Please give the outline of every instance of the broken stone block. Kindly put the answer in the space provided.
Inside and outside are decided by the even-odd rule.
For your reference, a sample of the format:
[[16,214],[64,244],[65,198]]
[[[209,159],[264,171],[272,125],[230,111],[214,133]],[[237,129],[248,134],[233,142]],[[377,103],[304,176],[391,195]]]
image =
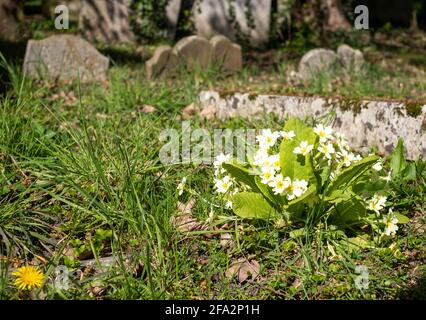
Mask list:
[[102,81],[106,80],[106,75],[109,65],[109,59],[97,51],[95,47],[85,40],[79,37],[72,35],[55,35],[42,40],[29,40],[26,51],[23,68],[25,75],[33,79],[43,79],[54,82],[71,82],[80,78],[81,82],[98,81]]

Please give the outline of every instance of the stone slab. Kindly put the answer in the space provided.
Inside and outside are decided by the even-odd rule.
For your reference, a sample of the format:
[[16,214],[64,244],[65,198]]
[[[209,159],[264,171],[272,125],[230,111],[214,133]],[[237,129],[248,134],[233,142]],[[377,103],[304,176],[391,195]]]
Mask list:
[[351,146],[360,151],[366,151],[370,148],[377,147],[380,153],[385,154],[391,153],[395,147],[399,138],[404,140],[407,150],[407,157],[414,160],[419,156],[426,158],[426,105],[417,106],[420,112],[414,115],[402,102],[384,101],[361,101],[353,102],[336,99],[318,97],[263,95],[254,96],[248,93],[237,93],[225,96],[215,91],[204,91],[199,94],[199,102],[202,110],[214,108],[214,115],[221,119],[228,119],[234,117],[252,118],[263,117],[268,114],[276,114],[279,118],[296,117],[302,118],[311,117],[317,118],[330,114],[333,110],[336,115],[333,125],[334,129],[346,135]]

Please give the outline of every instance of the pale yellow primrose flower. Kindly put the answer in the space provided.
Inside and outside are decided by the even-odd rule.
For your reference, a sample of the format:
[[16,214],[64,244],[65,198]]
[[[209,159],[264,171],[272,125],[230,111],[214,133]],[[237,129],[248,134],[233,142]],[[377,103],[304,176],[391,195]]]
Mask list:
[[372,199],[368,200],[367,201],[367,209],[373,211],[374,211],[378,214],[380,213],[380,209],[381,211],[385,206],[387,198],[384,196],[380,196],[376,194],[375,194]]
[[304,156],[308,155],[312,150],[314,146],[312,145],[308,145],[308,141],[302,141],[299,146],[294,149],[293,152],[293,153],[298,154],[300,154]]
[[184,189],[187,179],[186,177],[183,177],[180,183],[179,183],[177,188],[179,196],[183,194]]
[[282,174],[277,174],[272,182],[270,182],[269,186],[273,188],[274,195],[275,194],[283,194],[287,188],[291,185],[291,180],[289,177],[283,178]]
[[308,184],[308,182],[304,180],[300,180],[297,179],[292,182],[293,187],[293,194],[296,196],[294,197],[299,197],[303,195],[307,190]]
[[374,170],[379,172],[380,171],[383,169],[383,165],[382,160],[379,160],[379,161],[375,163],[372,167]]
[[231,155],[229,154],[220,153],[216,158],[213,164],[215,168],[216,167],[220,167],[224,162],[229,162],[231,159]]
[[271,167],[263,167],[261,170],[261,174],[260,176],[262,180],[261,181],[262,183],[267,185],[268,184],[274,180],[275,172],[275,170]]
[[217,190],[217,192],[222,193],[226,193],[230,187],[231,187],[232,183],[230,176],[226,176],[221,179],[215,179],[215,186]]
[[341,161],[345,167],[349,167],[351,164],[357,160],[356,156],[352,153],[349,152],[345,150],[342,150],[342,151],[338,153],[339,158],[341,158],[340,162]]
[[385,224],[385,228],[384,233],[385,234],[388,236],[395,236],[397,230],[399,229],[397,225],[398,221],[398,220],[393,214],[392,210],[390,208],[389,213],[389,214],[383,218],[383,223]]
[[280,156],[279,154],[275,154],[277,155],[273,155],[269,157],[269,159],[273,168],[278,171],[281,169]]
[[259,149],[254,156],[254,164],[260,167],[269,167],[272,165],[268,154],[266,150],[264,149]]
[[331,155],[335,153],[335,150],[332,144],[330,143],[326,143],[328,144],[322,144],[318,147],[318,151],[323,154],[327,159],[331,159]]
[[331,127],[325,127],[321,124],[319,124],[314,128],[314,132],[319,136],[321,144],[332,138],[333,131]]
[[281,131],[280,134],[283,139],[287,141],[290,140],[292,140],[295,136],[295,135],[294,131]]
[[302,195],[306,192],[308,184],[308,182],[304,180],[300,180],[296,179],[290,184],[286,190],[287,195],[287,199],[290,201],[301,196]]
[[278,132],[273,132],[269,129],[265,129],[261,131],[261,135],[258,135],[256,138],[259,144],[259,147],[262,149],[267,149],[275,145],[275,144],[277,140],[280,136],[280,133]]

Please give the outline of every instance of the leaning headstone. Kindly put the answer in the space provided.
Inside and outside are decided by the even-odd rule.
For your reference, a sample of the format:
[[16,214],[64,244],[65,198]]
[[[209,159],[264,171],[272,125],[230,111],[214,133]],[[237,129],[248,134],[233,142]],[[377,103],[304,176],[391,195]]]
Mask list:
[[0,0],[0,38],[7,40],[15,40],[18,33],[18,21],[19,9],[18,4],[16,0]]
[[210,41],[212,48],[212,53],[213,61],[221,65],[221,69],[226,72],[238,72],[242,70],[242,52],[241,47],[237,44],[232,43],[226,36],[218,35],[213,37]]
[[29,77],[35,79],[44,79],[53,82],[70,82],[79,79],[83,82],[97,80],[102,81],[106,80],[106,74],[109,64],[108,58],[99,53],[90,43],[83,39],[72,35],[57,35],[41,40],[29,40],[26,51],[23,69],[25,74]]
[[160,76],[171,74],[176,68],[178,64],[178,59],[170,46],[160,46],[155,50],[154,54],[151,59],[146,62],[146,71],[148,79],[152,79],[156,78]]
[[301,60],[299,64],[299,76],[304,80],[309,80],[321,73],[331,73],[334,69],[340,62],[338,55],[334,51],[320,48],[311,50],[304,55]]
[[211,45],[209,41],[202,37],[196,36],[190,36],[182,39],[174,46],[173,52],[178,56],[179,60],[183,62],[185,66],[191,69],[196,67],[203,68],[208,68],[211,64],[212,53],[212,49]]
[[84,0],[81,7],[79,23],[79,29],[83,36],[90,41],[104,42],[108,43],[131,42],[135,39],[129,21],[129,12],[130,0]]
[[363,66],[365,62],[363,53],[359,50],[351,48],[351,47],[345,44],[338,46],[338,48],[337,53],[344,67],[349,70],[360,70]]

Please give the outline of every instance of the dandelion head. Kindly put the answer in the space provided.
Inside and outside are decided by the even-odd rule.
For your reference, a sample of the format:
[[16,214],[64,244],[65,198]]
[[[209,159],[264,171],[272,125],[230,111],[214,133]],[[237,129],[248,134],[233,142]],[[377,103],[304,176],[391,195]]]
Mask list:
[[18,288],[20,290],[26,290],[26,289],[30,290],[33,288],[41,287],[43,282],[44,276],[42,272],[35,267],[31,266],[24,266],[19,268],[11,274],[16,278],[14,283]]

